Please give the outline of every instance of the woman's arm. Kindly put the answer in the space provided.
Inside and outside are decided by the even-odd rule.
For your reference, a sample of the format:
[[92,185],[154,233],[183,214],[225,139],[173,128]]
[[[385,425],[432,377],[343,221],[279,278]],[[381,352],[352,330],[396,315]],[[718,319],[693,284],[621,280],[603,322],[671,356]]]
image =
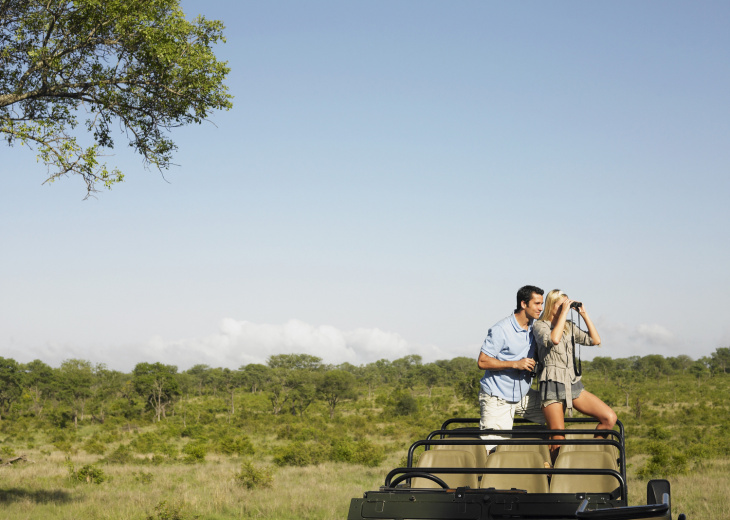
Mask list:
[[556,322],[552,329],[550,338],[553,343],[557,345],[561,341],[562,337],[564,331],[568,313],[570,309],[570,304],[574,301],[569,299],[565,299],[561,306],[558,310],[558,317]]
[[592,342],[593,346],[597,346],[601,344],[601,339],[596,329],[585,308],[582,305],[579,309],[579,313],[585,322],[588,330],[588,334]]

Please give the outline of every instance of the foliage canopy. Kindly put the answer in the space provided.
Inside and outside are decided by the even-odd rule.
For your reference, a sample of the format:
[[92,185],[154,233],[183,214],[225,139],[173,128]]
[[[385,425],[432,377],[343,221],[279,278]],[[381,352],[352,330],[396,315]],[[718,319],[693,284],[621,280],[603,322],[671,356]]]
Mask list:
[[[200,16],[193,22],[187,22],[177,0],[0,0],[0,132],[9,145],[18,143],[32,147],[48,168],[47,182],[52,182],[62,176],[80,175],[86,183],[87,196],[103,187],[109,188],[123,179],[123,172],[100,161],[105,152],[114,148],[114,126],[118,124],[133,149],[142,156],[146,165],[152,165],[160,170],[169,168],[176,146],[168,134],[172,128],[204,121],[212,110],[232,108],[231,97],[223,82],[229,70],[226,63],[216,60],[212,47],[223,39],[223,23]],[[82,144],[75,132],[81,120],[90,139],[88,144]]]

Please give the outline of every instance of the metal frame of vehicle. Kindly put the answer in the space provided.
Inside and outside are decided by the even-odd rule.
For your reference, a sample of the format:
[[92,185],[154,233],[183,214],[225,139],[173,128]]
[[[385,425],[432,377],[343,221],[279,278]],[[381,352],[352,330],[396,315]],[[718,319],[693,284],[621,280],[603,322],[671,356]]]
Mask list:
[[[456,520],[485,520],[505,518],[615,520],[646,519],[671,520],[671,494],[669,481],[663,480],[650,480],[647,485],[646,505],[629,506],[626,473],[626,461],[623,424],[619,421],[616,429],[606,431],[606,437],[593,437],[595,430],[591,428],[570,428],[577,425],[595,423],[593,418],[566,418],[568,430],[550,430],[517,418],[513,430],[505,431],[491,430],[492,434],[510,436],[510,438],[484,440],[478,437],[485,432],[478,428],[479,419],[467,418],[449,419],[424,439],[414,442],[408,450],[406,466],[393,469],[386,475],[384,484],[379,490],[365,492],[363,498],[352,499],[347,520],[391,519]],[[501,446],[524,446],[526,451],[542,445],[558,444],[575,446],[574,450],[607,450],[616,455],[616,468],[572,467],[565,468],[511,467],[414,467],[414,460],[417,450],[444,449],[487,444]],[[480,478],[487,475],[547,475],[550,480],[559,475],[585,476],[586,482],[591,476],[602,475],[615,479],[617,488],[607,492],[590,492],[586,491],[533,493],[512,486],[508,489],[459,487],[451,488],[445,481],[452,475],[476,474]],[[433,481],[439,488],[410,487],[415,479]],[[567,433],[565,440],[550,440],[550,434]],[[684,520],[684,515],[679,515],[678,520]]]

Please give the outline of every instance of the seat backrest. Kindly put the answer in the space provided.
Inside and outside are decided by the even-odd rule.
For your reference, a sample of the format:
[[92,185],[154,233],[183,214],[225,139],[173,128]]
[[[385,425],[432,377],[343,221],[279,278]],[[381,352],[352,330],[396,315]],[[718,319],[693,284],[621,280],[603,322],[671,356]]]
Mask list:
[[[416,467],[421,468],[475,468],[477,467],[475,458],[473,454],[462,450],[449,450],[427,450],[420,457]],[[432,473],[437,477],[443,480],[452,490],[458,487],[469,487],[475,489],[478,487],[477,473],[447,473]],[[441,488],[440,485],[428,479],[422,478],[413,478],[411,484],[411,488]]]
[[511,445],[503,444],[501,445],[497,445],[496,452],[504,452],[517,451],[521,452],[528,451],[533,451],[539,453],[542,458],[543,462],[550,462],[551,460],[549,448],[548,444],[540,445],[521,445],[517,444]]
[[[616,446],[605,444],[592,444],[576,445],[566,444],[560,446],[560,452],[563,453],[571,451],[604,451],[610,455],[614,461],[615,467],[611,469],[617,469],[618,467],[619,450]],[[596,437],[594,435],[578,434],[567,434],[565,439],[592,439]],[[611,439],[614,437],[609,437],[607,438]]]
[[[476,467],[486,467],[487,456],[488,454],[484,444],[466,445],[462,444],[460,445],[435,445],[431,446],[431,449],[444,449],[466,451],[471,453],[474,455],[476,463]],[[451,436],[448,439],[455,440],[481,440],[481,437],[473,437]]]
[[[482,477],[480,488],[513,489],[522,489],[530,493],[545,493],[549,491],[547,474],[499,474],[485,473]],[[545,469],[543,457],[536,451],[496,451],[487,458],[487,468],[522,468]]]
[[[553,474],[550,489],[551,493],[611,493],[621,486],[615,477],[608,475],[585,475]],[[565,451],[561,450],[555,464],[555,469],[616,469],[616,462],[609,453],[602,451]]]

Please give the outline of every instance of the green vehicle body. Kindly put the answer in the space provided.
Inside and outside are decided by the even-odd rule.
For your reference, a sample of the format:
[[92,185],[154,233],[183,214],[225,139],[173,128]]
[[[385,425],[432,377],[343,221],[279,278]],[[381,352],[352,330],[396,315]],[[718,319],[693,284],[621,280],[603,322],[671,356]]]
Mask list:
[[[516,418],[514,430],[489,432],[510,437],[502,440],[484,440],[480,439],[479,419],[464,418],[448,420],[424,439],[414,442],[408,450],[406,466],[394,469],[386,475],[384,485],[351,501],[348,520],[420,519],[424,520],[563,519],[614,520],[647,519],[672,520],[670,482],[660,479],[647,482],[645,505],[629,506],[626,473],[626,461],[623,424],[619,421],[615,429],[608,431],[605,437],[595,438],[594,419],[566,419],[566,440],[550,440],[550,433],[558,433]],[[545,467],[543,462],[549,444],[561,444],[561,450],[554,467]],[[486,456],[485,444],[497,444],[496,451]],[[461,462],[451,465],[437,465],[444,460]],[[416,453],[421,453],[419,463],[414,463]],[[686,515],[680,514],[677,520],[684,520]],[[520,462],[510,467],[510,461]],[[516,455],[504,455],[505,451]]]

